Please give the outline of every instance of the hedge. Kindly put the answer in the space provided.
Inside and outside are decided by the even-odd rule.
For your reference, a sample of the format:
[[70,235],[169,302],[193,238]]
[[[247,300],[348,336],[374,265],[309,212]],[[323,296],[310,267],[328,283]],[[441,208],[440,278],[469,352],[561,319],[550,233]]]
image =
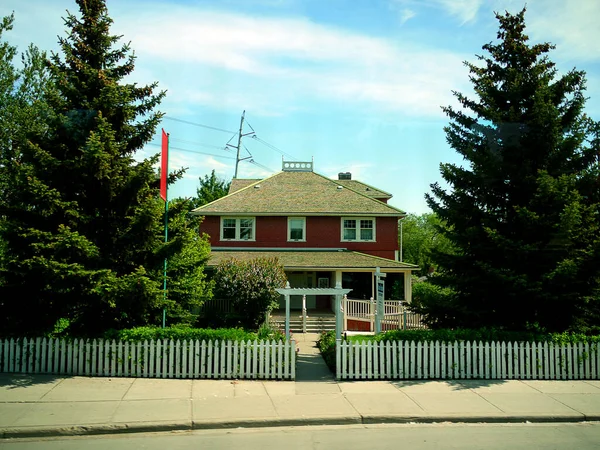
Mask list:
[[247,331],[241,328],[229,328],[209,329],[195,328],[184,326],[180,326],[163,328],[146,326],[129,329],[119,330],[120,331],[113,330],[105,334],[105,338],[112,339],[117,339],[130,342],[140,342],[146,340],[160,340],[164,339],[181,340],[218,341],[226,340],[237,341],[250,341],[266,339],[271,340],[285,340],[285,335],[280,331],[263,326],[256,332]]
[[556,344],[579,343],[600,343],[600,336],[596,335],[591,336],[579,333],[567,333],[516,332],[490,328],[486,329],[444,329],[432,330],[428,329],[410,330],[394,330],[385,332],[375,336],[369,335],[359,335],[349,336],[347,340],[354,341],[365,341],[369,340],[382,341],[413,341],[417,342],[430,341],[450,342],[459,341],[479,341],[530,342],[551,342]]

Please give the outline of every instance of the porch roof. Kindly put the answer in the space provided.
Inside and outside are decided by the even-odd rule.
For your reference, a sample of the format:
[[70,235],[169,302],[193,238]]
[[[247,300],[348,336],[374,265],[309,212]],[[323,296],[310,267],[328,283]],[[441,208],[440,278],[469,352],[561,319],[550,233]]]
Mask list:
[[212,251],[207,266],[212,267],[216,266],[223,261],[233,258],[240,260],[248,260],[261,257],[270,258],[278,258],[286,270],[346,270],[350,269],[361,270],[373,270],[377,267],[394,272],[404,272],[419,269],[416,265],[395,261],[358,252],[341,250],[337,251],[266,251],[254,250],[252,251]]

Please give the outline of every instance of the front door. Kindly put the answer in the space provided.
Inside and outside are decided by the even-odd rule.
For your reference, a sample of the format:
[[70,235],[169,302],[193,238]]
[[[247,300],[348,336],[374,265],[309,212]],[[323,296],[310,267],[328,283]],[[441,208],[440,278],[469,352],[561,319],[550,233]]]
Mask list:
[[[315,288],[315,272],[288,272],[287,277],[291,288]],[[290,298],[290,308],[296,310],[302,310],[302,295],[292,295]],[[306,304],[307,310],[314,309],[316,308],[316,295],[306,295]],[[279,306],[285,309],[285,300],[283,299]]]

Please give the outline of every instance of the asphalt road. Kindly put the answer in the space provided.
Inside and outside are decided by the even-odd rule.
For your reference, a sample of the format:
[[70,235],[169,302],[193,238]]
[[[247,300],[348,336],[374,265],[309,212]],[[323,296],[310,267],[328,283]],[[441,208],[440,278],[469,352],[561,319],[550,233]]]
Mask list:
[[288,450],[299,449],[331,450],[336,449],[438,449],[442,448],[473,449],[600,449],[600,423],[536,424],[430,424],[327,426],[313,427],[214,430],[186,432],[112,435],[38,439],[0,440],[0,449],[13,450],[35,449],[54,450],[105,449],[118,450],[125,449],[172,450],[195,449],[241,449],[248,450],[284,449]]

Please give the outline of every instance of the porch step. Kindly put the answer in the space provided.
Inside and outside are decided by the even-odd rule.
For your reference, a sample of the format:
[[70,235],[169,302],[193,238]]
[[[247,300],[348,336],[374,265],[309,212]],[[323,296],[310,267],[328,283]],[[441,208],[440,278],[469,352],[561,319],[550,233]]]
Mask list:
[[[314,317],[308,316],[306,323],[306,331],[309,333],[319,333],[325,331],[335,330],[335,317]],[[293,333],[303,333],[302,319],[295,315],[290,317],[290,331]],[[285,329],[285,318],[281,317],[275,317],[271,319],[271,323],[281,329]]]

